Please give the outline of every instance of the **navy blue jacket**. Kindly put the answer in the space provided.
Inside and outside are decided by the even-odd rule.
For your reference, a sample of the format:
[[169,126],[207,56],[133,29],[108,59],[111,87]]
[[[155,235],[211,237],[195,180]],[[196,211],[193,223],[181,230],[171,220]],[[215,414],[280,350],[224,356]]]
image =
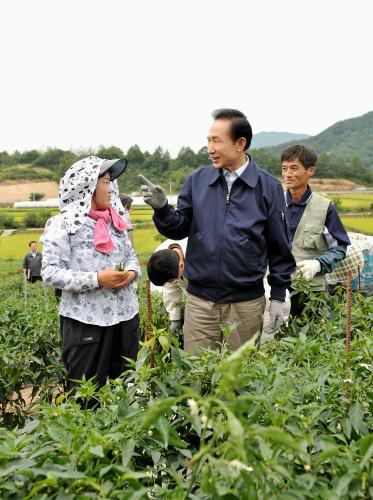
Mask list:
[[159,232],[169,238],[176,240],[188,237],[184,275],[188,280],[187,291],[204,299],[215,302],[228,303],[256,299],[264,294],[263,279],[268,263],[270,272],[268,279],[271,289],[271,298],[284,302],[286,289],[291,283],[290,275],[295,269],[295,262],[291,253],[290,235],[285,215],[285,201],[283,189],[279,181],[256,166],[255,162],[251,159],[245,171],[234,181],[229,195],[226,181],[221,170],[211,166],[198,169],[192,172],[184,184],[179,195],[177,209],[167,204],[160,209],[155,210],[153,220]]

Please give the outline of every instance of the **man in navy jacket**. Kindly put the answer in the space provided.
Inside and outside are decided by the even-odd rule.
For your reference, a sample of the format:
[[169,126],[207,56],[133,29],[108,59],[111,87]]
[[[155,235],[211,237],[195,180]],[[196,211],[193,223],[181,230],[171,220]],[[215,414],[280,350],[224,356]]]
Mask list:
[[256,334],[259,339],[262,331],[265,304],[263,278],[268,264],[269,268],[268,281],[271,287],[270,319],[273,330],[277,329],[283,320],[283,304],[295,265],[290,246],[290,236],[286,219],[284,193],[279,181],[256,166],[255,161],[246,154],[251,142],[252,134],[251,127],[245,115],[239,111],[231,109],[221,109],[213,112],[214,121],[208,134],[208,150],[213,165],[194,170],[184,184],[178,198],[177,209],[168,204],[165,191],[162,187],[154,185],[143,176],[139,176],[145,202],[154,208],[154,222],[160,234],[176,240],[188,237],[184,275],[188,281],[184,328],[184,349],[196,355],[198,346],[216,348],[223,339],[221,325],[233,330],[228,339],[229,348],[236,349]]

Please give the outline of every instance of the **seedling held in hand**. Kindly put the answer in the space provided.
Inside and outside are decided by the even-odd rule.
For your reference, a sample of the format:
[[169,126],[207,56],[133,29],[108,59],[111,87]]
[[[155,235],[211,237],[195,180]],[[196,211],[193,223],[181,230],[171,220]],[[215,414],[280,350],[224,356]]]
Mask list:
[[124,265],[122,260],[116,267],[115,265],[115,270],[118,271],[124,271]]

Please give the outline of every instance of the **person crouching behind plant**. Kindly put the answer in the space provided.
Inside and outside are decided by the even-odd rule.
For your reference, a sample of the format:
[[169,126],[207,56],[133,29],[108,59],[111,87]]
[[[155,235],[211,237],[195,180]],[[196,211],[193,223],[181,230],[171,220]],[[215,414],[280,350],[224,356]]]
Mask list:
[[[134,284],[141,271],[135,252],[128,238],[126,224],[122,217],[124,211],[120,200],[116,178],[123,173],[127,165],[126,159],[106,160],[91,156],[75,163],[69,168],[60,182],[59,193],[60,213],[48,220],[41,241],[43,245],[42,276],[45,284],[62,290],[59,312],[61,317],[61,333],[63,341],[62,357],[67,371],[67,388],[72,394],[82,378],[93,378],[100,387],[108,378],[117,378],[126,368],[124,357],[133,359],[137,356],[139,341],[139,306]],[[124,269],[119,272],[115,269],[120,263]]]
[[128,226],[127,231],[130,240],[133,246],[134,246],[133,232],[133,227],[132,227],[130,214],[132,209],[133,198],[130,196],[126,194],[121,194],[120,197],[124,210],[123,218],[124,218]]
[[172,240],[167,240],[160,244],[150,258],[147,265],[147,271],[150,281],[156,286],[161,286],[164,306],[169,316],[170,322],[170,334],[174,335],[183,328],[182,313],[182,309],[181,304],[183,296],[186,297],[186,289],[188,282],[184,275],[184,269],[186,249],[188,238],[176,241]]

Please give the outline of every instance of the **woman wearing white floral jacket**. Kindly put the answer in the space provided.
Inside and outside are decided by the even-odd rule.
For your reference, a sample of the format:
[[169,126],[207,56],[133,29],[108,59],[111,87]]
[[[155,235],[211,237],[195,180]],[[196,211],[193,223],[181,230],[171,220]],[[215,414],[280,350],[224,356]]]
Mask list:
[[43,257],[42,276],[45,284],[63,290],[60,303],[61,331],[63,342],[63,360],[67,371],[68,389],[73,390],[84,375],[86,379],[93,378],[99,386],[105,384],[107,378],[117,378],[126,368],[124,357],[135,359],[138,351],[139,331],[139,305],[133,281],[140,275],[140,268],[135,252],[127,235],[124,211],[120,200],[116,178],[125,171],[127,160],[106,160],[92,156],[77,162],[69,168],[61,180],[59,189],[60,213],[48,220],[41,240],[43,247]]

